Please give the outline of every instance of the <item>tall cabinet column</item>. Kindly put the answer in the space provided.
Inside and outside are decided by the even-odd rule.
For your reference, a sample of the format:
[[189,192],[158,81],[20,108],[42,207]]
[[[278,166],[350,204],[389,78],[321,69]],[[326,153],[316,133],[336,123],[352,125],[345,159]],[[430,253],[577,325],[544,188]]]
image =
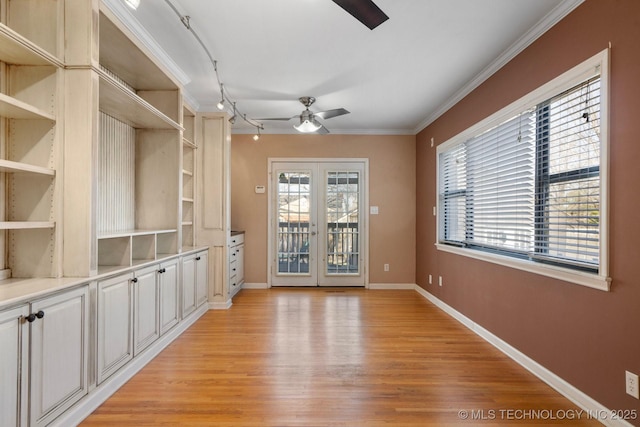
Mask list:
[[99,78],[95,70],[98,66],[98,35],[95,29],[98,25],[99,0],[65,0],[65,27],[66,39],[65,60],[67,68],[65,72],[64,141],[64,196],[63,200],[64,230],[63,267],[64,276],[73,277],[96,275],[97,270],[96,216],[97,178],[98,104],[99,100],[98,84]]
[[230,304],[228,289],[228,241],[231,229],[230,222],[230,159],[231,139],[230,126],[227,114],[215,113],[203,113],[196,116],[196,125],[200,137],[197,173],[199,177],[196,181],[200,213],[196,216],[197,230],[196,235],[197,245],[209,245],[209,302],[213,308],[227,308]]

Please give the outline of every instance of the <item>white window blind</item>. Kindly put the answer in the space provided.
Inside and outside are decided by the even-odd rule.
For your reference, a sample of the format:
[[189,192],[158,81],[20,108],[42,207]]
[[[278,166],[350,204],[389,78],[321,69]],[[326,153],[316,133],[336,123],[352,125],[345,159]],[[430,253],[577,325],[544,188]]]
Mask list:
[[462,142],[453,145],[439,153],[439,195],[440,199],[439,242],[574,268],[597,271],[599,263],[600,191],[600,77],[596,76],[517,114],[509,119]]
[[538,176],[536,193],[537,207],[536,213],[535,256],[545,259],[596,268],[599,263],[600,191],[600,77],[595,77],[555,97],[538,107],[538,139],[537,162]]

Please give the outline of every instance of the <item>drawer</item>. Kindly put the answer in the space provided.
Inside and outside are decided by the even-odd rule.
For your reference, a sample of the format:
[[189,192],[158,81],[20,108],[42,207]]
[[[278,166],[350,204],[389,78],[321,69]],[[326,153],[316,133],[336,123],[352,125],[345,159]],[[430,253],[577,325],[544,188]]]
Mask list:
[[233,261],[229,263],[229,277],[236,276],[238,272],[238,263],[235,261]]
[[244,243],[244,234],[237,234],[230,237],[229,244],[230,247],[236,246]]

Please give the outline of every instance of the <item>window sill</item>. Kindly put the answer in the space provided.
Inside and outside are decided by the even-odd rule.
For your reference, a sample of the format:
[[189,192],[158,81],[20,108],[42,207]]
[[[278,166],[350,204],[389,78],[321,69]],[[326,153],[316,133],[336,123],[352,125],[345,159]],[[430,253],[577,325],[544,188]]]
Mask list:
[[587,273],[550,265],[536,263],[531,261],[518,259],[500,255],[488,253],[472,249],[463,248],[444,244],[436,243],[436,248],[439,250],[484,261],[533,273],[576,284],[599,290],[606,291],[610,291],[611,279],[607,277],[595,274]]

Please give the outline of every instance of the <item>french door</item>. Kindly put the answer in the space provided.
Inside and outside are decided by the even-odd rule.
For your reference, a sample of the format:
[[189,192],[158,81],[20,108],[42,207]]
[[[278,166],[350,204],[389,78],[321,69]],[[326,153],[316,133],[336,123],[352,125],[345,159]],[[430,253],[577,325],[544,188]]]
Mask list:
[[365,161],[271,161],[270,166],[271,177],[270,194],[270,251],[271,257],[270,275],[271,286],[365,286],[365,275],[363,269],[366,264],[365,226]]

